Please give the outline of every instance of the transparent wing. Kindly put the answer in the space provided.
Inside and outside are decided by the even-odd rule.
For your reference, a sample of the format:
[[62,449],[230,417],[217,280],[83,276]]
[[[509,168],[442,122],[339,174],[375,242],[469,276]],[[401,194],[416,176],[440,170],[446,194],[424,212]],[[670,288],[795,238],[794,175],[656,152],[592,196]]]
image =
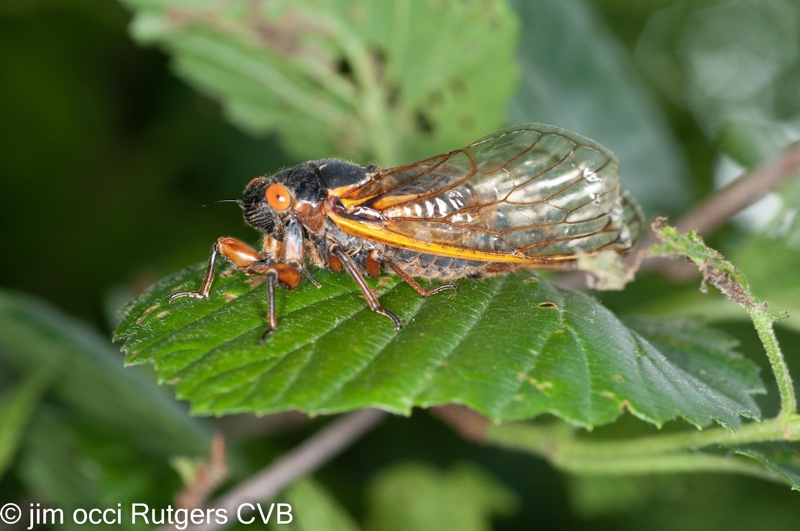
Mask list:
[[342,197],[345,208],[366,207],[382,214],[382,231],[420,242],[423,249],[428,245],[453,247],[495,255],[509,255],[536,263],[573,260],[576,251],[591,252],[605,249],[628,250],[641,229],[642,215],[637,204],[621,187],[617,160],[611,152],[591,140],[558,128],[537,124],[528,124],[497,131],[461,149],[412,164],[382,171],[379,177]]

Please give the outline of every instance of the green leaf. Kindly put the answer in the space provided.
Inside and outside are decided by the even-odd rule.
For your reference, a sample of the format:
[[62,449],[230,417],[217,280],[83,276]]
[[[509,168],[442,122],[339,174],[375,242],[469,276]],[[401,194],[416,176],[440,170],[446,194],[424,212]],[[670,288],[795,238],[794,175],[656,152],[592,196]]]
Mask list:
[[[327,491],[317,482],[306,477],[292,483],[282,494],[279,498],[293,507],[291,527],[299,531],[357,531],[359,528],[353,520]],[[277,513],[274,513],[269,525],[270,529],[281,529],[286,527],[277,522]],[[283,521],[287,520],[285,515]]]
[[735,253],[732,260],[738,265],[741,270],[747,272],[747,277],[759,299],[769,301],[770,307],[775,311],[786,310],[791,315],[785,320],[781,321],[781,325],[790,327],[800,332],[800,277],[797,273],[800,268],[800,249],[789,247],[778,240],[755,236],[749,238]]
[[666,225],[661,217],[654,224],[654,229],[662,244],[652,246],[649,252],[651,256],[670,257],[681,257],[687,259],[697,266],[703,278],[701,290],[706,291],[706,284],[711,284],[722,292],[727,298],[743,307],[747,312],[757,332],[766,354],[777,383],[781,401],[781,417],[785,419],[797,412],[797,401],[791,375],[774,332],[773,325],[776,321],[786,318],[786,312],[770,313],[765,303],[761,303],[752,293],[744,274],[719,252],[707,246],[699,235],[694,231],[680,235],[675,228]]
[[301,159],[344,154],[365,161],[376,158],[382,166],[408,162],[460,147],[503,124],[505,106],[514,87],[516,72],[513,55],[517,31],[515,17],[505,2],[445,0],[388,0],[380,2],[365,0],[283,0],[257,4],[246,0],[214,0],[198,3],[175,0],[123,0],[135,13],[131,32],[141,43],[161,45],[171,53],[176,71],[203,91],[219,99],[230,120],[254,133],[279,132],[286,146]]
[[[117,503],[143,502],[168,499],[180,486],[178,477],[167,463],[173,455],[207,455],[210,433],[201,421],[188,417],[184,408],[155,385],[150,371],[123,369],[120,353],[104,338],[78,321],[63,314],[50,305],[32,297],[0,290],[0,363],[23,377],[18,396],[28,392],[31,398],[25,406],[28,425],[18,444],[14,466],[15,479],[39,498],[56,507],[116,507]],[[35,400],[47,383],[47,401]],[[13,423],[13,415],[0,417],[4,422]],[[10,436],[5,425],[0,438]]]
[[741,164],[750,166],[789,144],[796,135],[791,132],[800,122],[800,113],[796,103],[800,62],[797,55],[797,33],[795,22],[800,16],[797,2],[779,0],[763,2],[712,2],[711,9],[697,2],[676,4],[652,17],[637,46],[641,67],[652,77],[652,86],[672,97],[678,105],[688,108],[704,132]]
[[522,69],[520,86],[510,105],[509,116],[513,123],[535,122],[556,124],[588,136],[612,150],[619,159],[623,181],[635,194],[647,211],[674,212],[688,201],[689,186],[685,177],[688,173],[676,140],[621,44],[588,2],[577,0],[515,0],[513,4],[521,20],[521,38],[518,55]]
[[[628,328],[592,297],[558,288],[524,273],[459,282],[460,292],[443,292],[424,300],[393,276],[369,281],[380,292],[381,304],[399,315],[405,327],[397,333],[386,318],[371,311],[348,275],[322,270],[312,272],[324,287],[318,290],[306,281],[292,293],[278,292],[278,328],[262,346],[257,342],[265,327],[266,289],[253,279],[228,268],[218,276],[208,300],[182,299],[168,305],[167,296],[176,291],[198,287],[203,267],[197,265],[162,281],[126,308],[115,337],[127,340],[123,347],[129,364],[153,363],[161,379],[176,386],[178,395],[190,401],[196,414],[263,413],[297,409],[313,414],[341,412],[371,406],[406,415],[412,408],[459,402],[495,420],[525,419],[548,411],[575,424],[589,427],[613,421],[626,408],[643,419],[659,424],[680,415],[700,427],[715,418],[727,427],[738,427],[738,415],[758,418],[758,409],[749,394],[760,391],[755,367],[731,352],[732,344],[718,336],[709,344],[706,329],[672,322],[644,327],[644,336]],[[712,374],[693,374],[698,365]],[[669,359],[657,346],[670,346]]]
[[0,398],[0,478],[2,477],[15,455],[26,426],[41,397],[49,381],[53,371],[51,367],[45,366],[39,371],[34,373],[19,385],[5,392]]
[[620,477],[571,474],[568,481],[570,500],[572,508],[583,518],[590,519],[624,513],[639,509],[648,501],[648,487],[651,477],[644,481],[638,477]]
[[104,500],[101,491],[103,486],[97,475],[102,475],[102,469],[97,460],[81,454],[80,443],[74,429],[69,427],[52,409],[48,408],[37,412],[26,438],[24,450],[19,457],[19,476],[30,492],[36,492],[38,496],[49,503],[69,509],[84,506],[88,503],[96,504],[112,500]]
[[80,322],[63,314],[48,304],[29,296],[0,291],[0,359],[24,373],[33,374],[48,366],[64,367],[64,376],[54,379],[49,393],[84,426],[112,431],[128,443],[154,455],[165,456],[184,453],[206,454],[211,435],[202,424],[188,417],[183,408],[154,385],[150,375],[142,371],[124,370],[119,354],[107,340]]
[[[673,381],[676,385],[674,398],[683,412],[683,416],[697,425],[705,424],[704,416],[708,410],[713,410],[722,415],[713,417],[724,426],[735,429],[739,426],[738,415],[756,419],[760,417],[753,395],[765,393],[765,389],[758,375],[758,370],[753,362],[735,352],[738,341],[725,333],[705,326],[702,319],[692,318],[655,319],[638,316],[625,317],[624,322],[644,338],[684,374],[691,378],[691,382],[680,382],[678,375]],[[703,408],[695,408],[695,403],[703,403]]]
[[163,461],[156,460],[138,447],[129,445],[124,439],[96,430],[87,430],[73,420],[64,419],[64,413],[49,406],[38,410],[32,421],[19,456],[18,476],[29,492],[36,492],[37,496],[51,504],[68,509],[90,506],[115,507],[117,503],[140,502],[144,492],[149,499],[156,499],[160,496],[170,496],[179,486],[179,481]]
[[793,490],[800,490],[800,449],[797,443],[775,442],[765,442],[741,446],[734,448],[735,453],[752,458],[771,470],[788,483]]
[[457,464],[447,471],[441,471],[431,466],[419,463],[403,463],[384,470],[374,481],[370,491],[370,505],[369,528],[382,531],[458,529],[464,531],[491,530],[490,517],[494,515],[508,515],[514,511],[517,500],[512,492],[479,468],[468,464]]

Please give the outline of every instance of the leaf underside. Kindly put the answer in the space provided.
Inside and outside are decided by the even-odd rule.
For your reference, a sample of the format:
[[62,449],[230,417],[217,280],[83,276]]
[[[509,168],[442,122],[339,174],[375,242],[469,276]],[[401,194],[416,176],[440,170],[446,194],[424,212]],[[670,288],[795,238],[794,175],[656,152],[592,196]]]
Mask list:
[[734,448],[735,453],[749,457],[759,462],[771,470],[779,477],[785,480],[793,490],[800,490],[800,465],[798,447],[796,443],[780,442],[766,442],[744,445]]
[[175,385],[179,396],[190,401],[196,414],[267,413],[296,409],[312,414],[337,413],[371,406],[406,415],[412,408],[459,402],[494,420],[515,420],[550,413],[587,428],[613,421],[625,409],[656,425],[679,416],[700,427],[714,419],[730,429],[738,428],[740,417],[760,417],[752,393],[764,392],[754,364],[733,352],[733,340],[696,322],[637,318],[628,327],[590,296],[561,289],[526,272],[458,283],[460,292],[442,292],[424,300],[394,276],[370,280],[383,306],[400,316],[405,327],[397,333],[386,318],[371,311],[353,282],[343,273],[313,270],[323,289],[304,282],[292,293],[280,290],[276,296],[279,326],[261,346],[258,341],[265,328],[266,290],[261,280],[227,268],[218,276],[208,300],[186,298],[166,303],[171,292],[198,288],[204,267],[198,264],[160,282],[126,308],[115,339],[123,339],[128,364],[153,363],[162,381]]

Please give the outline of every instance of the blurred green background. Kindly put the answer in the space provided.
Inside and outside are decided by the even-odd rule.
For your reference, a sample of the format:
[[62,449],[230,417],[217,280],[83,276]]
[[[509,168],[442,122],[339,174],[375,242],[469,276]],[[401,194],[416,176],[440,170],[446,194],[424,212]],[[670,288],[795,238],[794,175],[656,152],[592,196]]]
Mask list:
[[[217,199],[237,198],[248,179],[312,157],[342,156],[380,162],[378,154],[332,153],[310,143],[302,151],[281,141],[281,131],[260,132],[232,125],[219,101],[174,74],[164,50],[138,46],[128,33],[133,14],[119,3],[102,0],[14,0],[0,4],[0,222],[5,250],[0,273],[0,393],[0,502],[110,505],[129,500],[168,505],[181,483],[167,460],[173,455],[202,456],[216,421],[191,419],[147,371],[121,369],[122,358],[107,341],[115,325],[115,312],[130,297],[161,277],[205,258],[212,241],[222,234],[257,242],[233,204],[210,205]],[[641,199],[649,216],[668,213],[674,219],[731,177],[773,156],[800,134],[800,4],[796,0],[648,2],[519,0],[512,5],[517,25],[514,90],[496,126],[537,120],[575,130],[610,147],[621,159],[623,179]],[[359,522],[381,503],[367,501],[377,475],[389,465],[414,460],[447,472],[456,461],[475,462],[515,499],[492,524],[497,528],[719,529],[790,528],[800,517],[800,501],[786,486],[739,477],[699,476],[588,480],[563,476],[539,460],[468,444],[421,411],[410,419],[392,418],[319,473],[318,478]],[[798,260],[797,182],[792,181],[771,199],[712,238],[713,243],[750,265],[756,293],[775,294],[784,307],[797,308],[798,282],[784,286]],[[235,480],[247,475],[321,425],[319,420],[287,426],[276,436],[270,423],[246,418],[221,425],[230,434]],[[659,306],[659,296],[676,288],[645,279],[638,293],[608,297],[615,307]],[[754,335],[733,322],[722,322],[743,341],[742,351],[759,353]],[[796,324],[778,331],[788,354],[800,345]],[[694,291],[681,302],[664,302],[661,309],[691,310]],[[771,260],[750,239],[768,237]],[[404,153],[420,156],[421,147],[396,153],[403,163]],[[453,149],[475,138],[459,138]],[[483,76],[479,65],[468,75]],[[781,261],[785,277],[774,273]]]

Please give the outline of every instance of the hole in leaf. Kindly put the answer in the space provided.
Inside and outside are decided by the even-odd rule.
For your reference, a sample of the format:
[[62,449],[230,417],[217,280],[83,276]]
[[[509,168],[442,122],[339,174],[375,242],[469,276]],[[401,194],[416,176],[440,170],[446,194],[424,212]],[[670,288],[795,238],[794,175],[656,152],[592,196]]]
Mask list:
[[340,57],[336,65],[336,69],[337,73],[346,78],[351,82],[355,83],[355,79],[351,63],[346,57]]
[[415,112],[415,125],[416,129],[423,133],[427,134],[431,134],[434,129],[433,123],[428,114],[423,111],[419,110]]

